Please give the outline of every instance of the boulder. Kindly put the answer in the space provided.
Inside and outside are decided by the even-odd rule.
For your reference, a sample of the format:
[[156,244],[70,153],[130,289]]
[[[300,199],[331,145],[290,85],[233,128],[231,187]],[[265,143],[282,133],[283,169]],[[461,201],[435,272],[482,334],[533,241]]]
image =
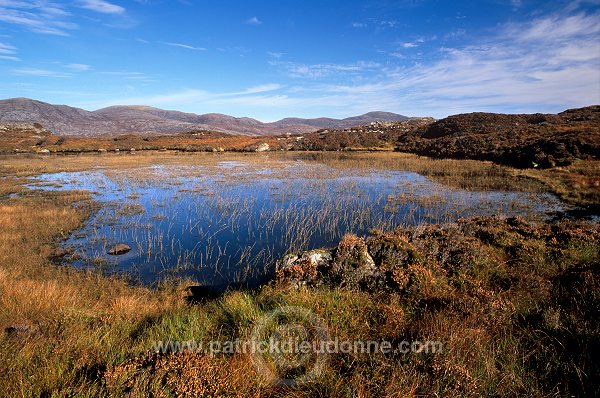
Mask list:
[[373,259],[368,250],[367,244],[364,239],[351,234],[347,234],[338,245],[329,278],[333,284],[351,289],[370,289],[379,284],[383,280],[383,275],[378,269]]
[[269,144],[265,143],[260,143],[262,144],[259,144],[255,151],[258,152],[262,152],[271,150]]
[[110,255],[120,255],[125,254],[131,250],[131,247],[125,244],[121,243],[119,243],[108,251],[109,256]]
[[327,273],[333,259],[331,251],[324,249],[312,250],[303,253],[299,256],[295,254],[288,254],[276,263],[276,271],[278,283],[298,288],[302,286],[316,286],[323,283],[323,275]]

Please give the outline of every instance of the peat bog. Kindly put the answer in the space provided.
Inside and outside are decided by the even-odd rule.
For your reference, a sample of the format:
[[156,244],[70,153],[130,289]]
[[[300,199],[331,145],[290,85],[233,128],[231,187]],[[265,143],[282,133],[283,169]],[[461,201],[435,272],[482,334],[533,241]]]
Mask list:
[[[158,164],[122,169],[106,167],[82,171],[47,173],[31,178],[29,188],[49,190],[84,190],[92,192],[97,208],[84,226],[71,234],[63,243],[63,260],[78,268],[89,268],[112,274],[121,274],[134,281],[151,284],[170,279],[191,279],[203,285],[222,287],[234,284],[252,287],[272,279],[276,261],[287,254],[324,247],[333,247],[348,233],[365,236],[372,230],[387,230],[424,224],[454,222],[463,217],[498,215],[510,217],[519,216],[541,219],[568,208],[551,194],[532,191],[463,189],[446,185],[401,166],[402,154],[387,154],[385,164],[380,156],[331,154],[321,158],[299,155],[272,155],[206,154],[195,164]],[[119,256],[107,254],[116,244],[125,244],[133,249]]]

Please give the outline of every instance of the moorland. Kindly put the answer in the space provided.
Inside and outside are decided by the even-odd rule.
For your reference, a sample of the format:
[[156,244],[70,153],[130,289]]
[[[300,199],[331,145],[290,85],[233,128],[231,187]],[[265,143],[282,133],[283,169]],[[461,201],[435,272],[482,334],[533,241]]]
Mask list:
[[[600,385],[597,380],[600,330],[598,325],[600,249],[598,215],[600,203],[600,106],[594,106],[551,115],[462,114],[437,121],[428,118],[370,123],[364,126],[320,129],[314,132],[258,136],[199,130],[178,133],[89,137],[56,134],[35,123],[5,123],[0,134],[0,322],[3,332],[0,338],[0,391],[7,396],[477,396],[598,396]],[[155,341],[226,341],[248,339],[265,315],[285,306],[304,308],[324,320],[329,334],[341,340],[442,341],[444,352],[333,353],[316,379],[306,384],[283,385],[270,382],[247,354],[155,350]],[[232,271],[210,296],[197,286],[211,286],[216,264],[227,257]],[[132,246],[127,262],[106,252],[116,242]],[[221,277],[229,267],[217,266]]]

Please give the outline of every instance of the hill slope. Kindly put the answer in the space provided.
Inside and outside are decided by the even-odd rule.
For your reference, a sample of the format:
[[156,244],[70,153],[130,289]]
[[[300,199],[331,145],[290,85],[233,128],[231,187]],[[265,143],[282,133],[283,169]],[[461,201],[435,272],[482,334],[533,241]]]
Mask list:
[[398,150],[439,158],[475,159],[492,161],[516,167],[540,167],[545,168],[569,164],[576,158],[600,158],[600,105],[568,110],[557,114],[510,114],[476,113],[454,115],[407,133],[399,137],[397,144]]
[[81,135],[86,136],[128,134],[172,134],[195,130],[208,130],[246,135],[262,135],[292,133],[306,133],[322,128],[344,128],[379,121],[397,121],[408,120],[406,116],[383,112],[373,112],[345,119],[319,118],[315,119],[288,118],[267,124],[251,118],[239,118],[227,115],[213,113],[201,115],[161,109],[147,106],[114,106],[94,111],[89,111],[64,105],[53,105],[40,101],[24,98],[0,100],[0,123],[39,123],[57,135]]

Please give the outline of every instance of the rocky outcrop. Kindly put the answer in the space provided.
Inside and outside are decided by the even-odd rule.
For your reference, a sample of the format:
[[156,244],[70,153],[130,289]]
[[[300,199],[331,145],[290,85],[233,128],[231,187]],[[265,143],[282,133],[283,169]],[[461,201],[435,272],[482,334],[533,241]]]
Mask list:
[[[511,272],[521,272],[511,268],[524,261],[544,261],[544,266],[551,272],[552,267],[561,267],[551,260],[562,256],[566,251],[585,246],[592,258],[600,252],[600,224],[594,222],[561,220],[548,224],[535,224],[520,218],[480,217],[469,219],[463,219],[454,224],[440,225],[435,224],[383,233],[376,231],[366,239],[347,234],[335,248],[310,251],[286,256],[277,263],[275,284],[295,288],[326,286],[375,292],[395,292],[412,298],[445,297],[459,285],[468,283],[473,273],[488,272],[494,277],[488,281],[489,287],[500,291],[509,289],[513,281]],[[478,286],[473,286],[475,295]]]
[[[313,250],[298,254],[290,254],[277,262],[276,273],[276,280],[278,284],[299,288],[303,286],[315,287],[323,285],[336,286],[352,290],[366,290],[373,291],[391,286],[394,282],[394,272],[416,261],[419,257],[415,253],[415,248],[399,245],[393,245],[396,251],[385,254],[378,239],[371,238],[368,240],[349,233],[343,238],[335,249],[325,249]],[[376,255],[377,261],[373,258],[372,252]]]
[[288,149],[295,150],[326,151],[334,151],[358,149],[393,149],[400,137],[417,129],[426,127],[436,120],[432,118],[427,117],[423,118],[412,118],[408,120],[393,122],[373,122],[365,126],[359,126],[342,129],[323,129],[318,131],[305,134],[299,137],[295,137]]

